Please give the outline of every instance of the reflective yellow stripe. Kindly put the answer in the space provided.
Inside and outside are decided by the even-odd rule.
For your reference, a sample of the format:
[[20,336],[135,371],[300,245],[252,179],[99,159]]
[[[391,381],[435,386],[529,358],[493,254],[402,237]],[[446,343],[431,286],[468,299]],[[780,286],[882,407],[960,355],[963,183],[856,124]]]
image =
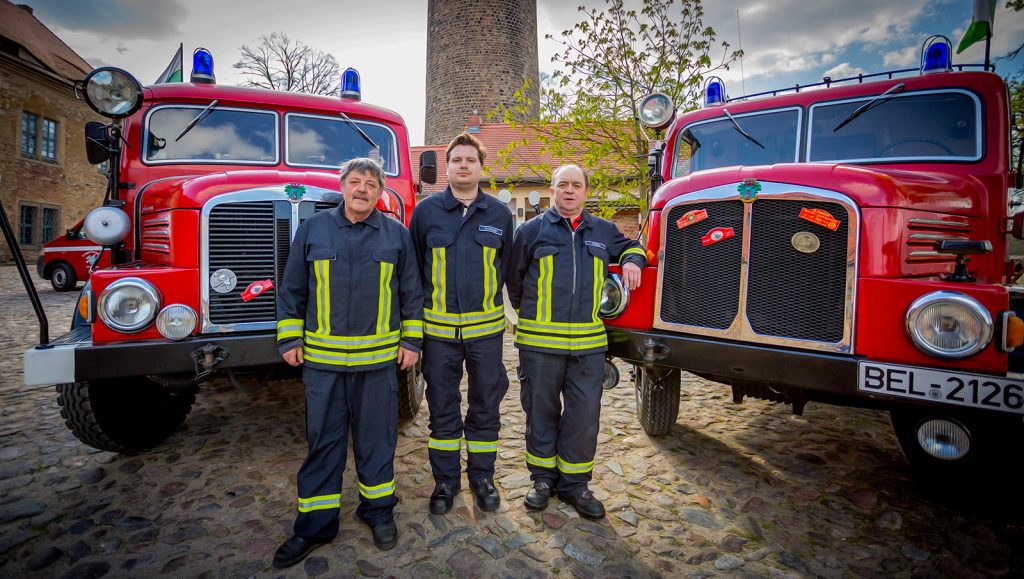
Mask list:
[[394,494],[395,490],[395,480],[393,479],[389,482],[373,486],[368,486],[359,482],[359,491],[362,496],[368,499],[375,499],[380,498]]
[[277,322],[277,340],[281,340],[298,337],[299,338],[303,337],[304,325],[304,320],[300,319],[284,319]]
[[428,436],[428,449],[451,451],[459,451],[461,448],[461,439],[436,439]]
[[554,457],[544,458],[535,456],[527,451],[526,454],[526,462],[531,465],[546,468],[556,468],[556,458]]
[[593,299],[593,316],[592,318],[595,323],[600,323],[599,313],[601,300],[603,293],[603,286],[605,277],[604,270],[604,262],[599,258],[594,255],[594,277],[593,284],[594,288]]
[[564,460],[559,456],[557,459],[557,467],[560,472],[568,474],[579,474],[591,472],[593,468],[593,461],[578,463],[570,463]]
[[423,338],[423,322],[419,320],[403,320],[401,323],[401,338]]
[[457,328],[435,325],[425,321],[423,331],[425,335],[434,337],[447,338],[453,339],[457,337]]
[[317,284],[316,289],[318,323],[318,333],[329,334],[331,329],[330,324],[330,260],[316,260],[314,263],[314,270]]
[[396,330],[388,333],[362,336],[339,336],[327,335],[313,332],[305,331],[305,339],[308,343],[321,346],[344,349],[348,349],[369,348],[375,346],[393,345],[398,342],[400,335],[400,331]]
[[446,312],[446,248],[432,248],[432,281],[433,289],[431,299],[431,306],[439,312]]
[[632,247],[624,251],[620,256],[619,263],[621,264],[625,258],[629,255],[633,254],[638,255],[646,259],[646,254],[644,250],[636,247]]
[[482,311],[461,313],[451,313],[441,312],[435,309],[429,308],[424,309],[424,320],[430,322],[452,326],[461,326],[493,320],[504,316],[504,311],[502,306],[487,309]]
[[495,299],[497,291],[497,272],[494,263],[496,260],[496,249],[484,246],[483,250],[484,292],[482,306],[485,310],[495,307]]
[[461,332],[463,338],[471,338],[480,337],[503,332],[505,328],[505,322],[504,318],[502,318],[490,323],[478,325],[476,326],[464,327]]
[[394,264],[386,262],[380,262],[379,295],[378,302],[377,331],[381,334],[388,332],[390,328],[391,302],[391,290],[390,283],[394,267]]
[[467,439],[466,441],[467,447],[467,451],[471,453],[478,453],[497,452],[498,445],[498,441],[474,441]]
[[340,508],[340,494],[333,494],[331,495],[325,495],[306,498],[298,497],[298,510],[301,512],[307,512],[326,509],[336,508]]
[[398,351],[398,345],[385,349],[363,352],[349,353],[321,350],[306,344],[303,348],[304,358],[312,362],[340,366],[360,366],[374,364],[396,359]]
[[524,345],[542,347],[563,350],[581,350],[607,346],[607,336],[604,334],[587,338],[567,338],[563,339],[547,336],[540,336],[524,334],[520,331],[516,337],[516,343]]
[[537,302],[537,321],[550,321],[551,317],[551,313],[553,266],[553,255],[540,258],[539,268]]
[[549,322],[524,319],[519,319],[519,325],[520,329],[537,332],[544,332],[565,335],[579,335],[590,334],[598,332],[603,332],[605,329],[603,322],[583,322],[579,323],[573,322],[568,323],[560,322]]

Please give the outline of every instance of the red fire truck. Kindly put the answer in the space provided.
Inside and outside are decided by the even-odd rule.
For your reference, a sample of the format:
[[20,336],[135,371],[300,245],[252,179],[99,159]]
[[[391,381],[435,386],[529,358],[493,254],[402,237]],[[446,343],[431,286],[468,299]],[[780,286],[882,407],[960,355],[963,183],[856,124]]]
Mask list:
[[650,163],[654,185],[646,231],[647,266],[640,289],[629,294],[614,276],[605,285],[604,308],[612,355],[634,364],[638,419],[650,435],[665,435],[677,420],[681,369],[731,386],[735,403],[751,397],[789,404],[798,415],[809,401],[888,410],[902,450],[916,468],[947,473],[966,472],[1022,439],[1024,406],[1024,321],[1024,290],[1015,284],[1020,266],[1008,258],[1009,237],[1022,235],[1022,220],[1009,217],[1008,188],[1011,184],[1007,86],[984,66],[951,66],[949,40],[934,36],[923,45],[921,67],[730,99],[720,78],[706,82],[706,107],[675,117],[670,99],[658,93],[645,98],[640,107],[641,121],[650,128],[667,128],[666,140],[653,143]]
[[[301,221],[340,202],[338,165],[359,155],[379,158],[388,178],[378,209],[406,225],[416,197],[406,125],[398,114],[361,102],[358,72],[346,69],[340,98],[216,85],[211,54],[199,48],[190,82],[142,86],[129,73],[113,68],[95,69],[79,87],[94,110],[113,119],[110,124],[91,123],[86,127],[87,153],[94,164],[109,160],[109,184],[104,203],[86,218],[81,228],[112,264],[94,271],[81,295],[71,331],[48,344],[43,330],[41,345],[25,353],[25,380],[28,385],[55,384],[65,423],[81,441],[97,448],[123,452],[141,451],[163,440],[187,418],[200,384],[219,373],[246,392],[260,388],[272,379],[297,375],[282,363],[276,348],[276,297],[292,237]],[[418,367],[400,373],[401,418],[408,419],[417,413],[423,390]],[[430,183],[436,174],[436,154],[421,159],[421,178]]]
[[82,228],[85,220],[81,220],[63,236],[52,240],[44,245],[36,263],[37,273],[40,278],[50,281],[55,291],[64,292],[74,290],[78,282],[88,280],[92,269],[110,266],[109,252],[102,252],[103,248],[87,238]]

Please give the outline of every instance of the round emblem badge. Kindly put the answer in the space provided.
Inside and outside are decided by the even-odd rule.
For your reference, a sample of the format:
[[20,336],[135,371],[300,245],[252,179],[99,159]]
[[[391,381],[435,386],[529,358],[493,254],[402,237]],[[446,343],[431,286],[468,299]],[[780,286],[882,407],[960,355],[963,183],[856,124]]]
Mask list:
[[235,273],[228,269],[219,269],[212,274],[210,280],[210,286],[215,292],[223,294],[232,291],[237,286],[237,277]]
[[811,254],[817,251],[820,247],[820,239],[813,233],[806,231],[801,231],[794,234],[791,239],[792,246],[798,251],[807,254]]
[[722,231],[713,231],[711,235],[711,239],[714,241],[720,241],[723,237],[724,235]]

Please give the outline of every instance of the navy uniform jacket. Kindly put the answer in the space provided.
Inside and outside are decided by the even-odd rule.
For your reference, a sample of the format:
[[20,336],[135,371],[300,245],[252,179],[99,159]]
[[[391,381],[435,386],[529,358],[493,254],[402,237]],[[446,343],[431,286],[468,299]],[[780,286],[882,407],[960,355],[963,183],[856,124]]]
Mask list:
[[430,338],[449,342],[470,341],[501,334],[504,330],[504,314],[502,290],[511,253],[513,222],[511,212],[504,204],[478,190],[476,198],[463,213],[464,205],[455,198],[450,187],[421,201],[414,209],[410,229],[420,269],[425,306],[423,314],[425,335]]
[[394,365],[399,345],[418,352],[422,343],[422,293],[410,236],[404,226],[375,210],[363,222],[353,223],[345,216],[343,203],[336,208],[315,214],[300,225],[293,240],[285,269],[282,287],[278,288],[278,317],[277,334],[279,351],[283,353],[301,344],[306,366],[334,371],[366,371]]
[[607,339],[603,322],[598,314],[609,263],[633,263],[642,268],[646,265],[646,256],[639,242],[626,238],[614,224],[584,211],[581,221],[576,230],[553,208],[523,224],[516,233],[508,277],[508,291],[511,304],[517,309],[519,316],[516,344],[519,349],[576,355],[607,351]]

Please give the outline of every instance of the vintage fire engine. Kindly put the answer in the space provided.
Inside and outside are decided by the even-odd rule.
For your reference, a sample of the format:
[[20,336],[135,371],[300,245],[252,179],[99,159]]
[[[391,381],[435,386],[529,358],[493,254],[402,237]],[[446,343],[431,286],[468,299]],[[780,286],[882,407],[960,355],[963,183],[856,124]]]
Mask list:
[[[65,423],[81,441],[97,448],[123,452],[141,451],[163,440],[187,418],[200,384],[219,373],[247,392],[262,387],[272,378],[295,376],[276,351],[276,297],[292,237],[300,223],[317,212],[336,206],[340,199],[338,165],[356,156],[376,157],[382,162],[388,181],[377,208],[406,225],[416,199],[406,126],[398,114],[361,102],[358,72],[345,70],[341,98],[215,85],[212,55],[199,48],[190,81],[142,87],[132,75],[114,68],[95,69],[79,87],[94,110],[114,120],[110,124],[90,123],[86,129],[88,154],[94,164],[109,160],[109,185],[104,204],[87,217],[81,230],[109,257],[111,267],[94,270],[80,298],[71,331],[47,344],[44,330],[41,345],[25,353],[25,380],[28,385],[55,384]],[[418,368],[400,373],[401,418],[408,419],[416,414],[424,391]],[[421,179],[430,182],[436,174],[436,155],[422,161]]]
[[681,369],[731,386],[735,403],[747,396],[790,404],[799,415],[808,401],[888,410],[902,450],[915,467],[947,473],[963,472],[1021,441],[1024,400],[1021,347],[1024,338],[1024,290],[1014,284],[1020,267],[1008,257],[1009,237],[1022,235],[1022,220],[1009,215],[1010,158],[1007,88],[1001,78],[981,65],[952,67],[949,40],[934,36],[923,45],[921,67],[730,99],[720,79],[708,79],[705,107],[676,117],[666,95],[653,94],[642,101],[639,114],[646,127],[667,129],[665,141],[653,143],[650,161],[654,185],[646,229],[647,266],[640,289],[629,294],[614,275],[605,285],[604,308],[612,355],[634,364],[638,418],[648,434],[664,435],[677,420]]

